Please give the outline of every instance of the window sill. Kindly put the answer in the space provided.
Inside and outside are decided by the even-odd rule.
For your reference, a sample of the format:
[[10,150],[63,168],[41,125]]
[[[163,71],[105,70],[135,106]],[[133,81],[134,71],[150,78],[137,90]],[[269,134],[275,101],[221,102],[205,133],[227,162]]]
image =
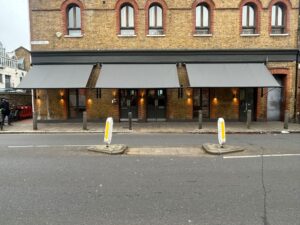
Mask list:
[[259,34],[240,34],[241,37],[258,37],[261,35]]
[[133,34],[135,35],[123,35],[119,34],[116,36],[123,38],[130,38],[137,37],[137,35]]
[[277,34],[272,34],[271,32],[270,36],[273,37],[283,37],[291,35],[289,33]]
[[210,34],[193,34],[194,37],[211,37],[214,35]]
[[165,34],[159,35],[152,35],[148,34],[145,36],[150,37],[165,37],[166,35]]
[[64,35],[65,38],[81,38],[85,35]]

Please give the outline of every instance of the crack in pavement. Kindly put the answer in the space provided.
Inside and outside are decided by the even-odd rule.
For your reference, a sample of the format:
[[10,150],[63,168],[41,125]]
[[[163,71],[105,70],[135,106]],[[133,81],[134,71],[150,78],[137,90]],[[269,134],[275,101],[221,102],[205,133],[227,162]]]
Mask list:
[[263,190],[264,198],[264,206],[263,223],[265,225],[270,225],[268,221],[267,214],[267,195],[264,179],[264,150],[266,150],[262,147],[260,147],[262,151],[261,152],[261,181]]

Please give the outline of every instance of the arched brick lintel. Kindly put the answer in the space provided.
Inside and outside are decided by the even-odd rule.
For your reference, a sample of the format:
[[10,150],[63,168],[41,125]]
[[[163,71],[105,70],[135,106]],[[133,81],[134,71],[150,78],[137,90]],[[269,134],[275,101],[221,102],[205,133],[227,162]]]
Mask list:
[[263,6],[260,0],[242,0],[240,3],[239,7],[240,11],[240,33],[242,33],[242,20],[243,6],[247,4],[250,4],[255,5],[256,9],[255,19],[256,29],[256,33],[259,34],[260,32],[261,15],[262,9],[263,11]]
[[255,5],[261,10],[263,9],[263,6],[260,0],[242,0],[239,5],[239,8],[241,8],[245,5],[250,3],[251,5],[251,3]]
[[192,5],[192,9],[195,9],[197,6],[198,5],[202,3],[206,3],[210,8],[210,9],[214,10],[212,9],[215,9],[215,3],[211,0],[195,0]]
[[194,35],[195,31],[196,23],[196,7],[200,4],[204,3],[208,5],[209,9],[210,17],[210,33],[213,34],[214,26],[214,15],[215,3],[211,0],[195,0],[192,5],[193,14],[192,18],[193,20],[191,24],[193,25],[192,30]]
[[269,33],[271,33],[272,28],[271,24],[272,12],[272,6],[276,4],[280,3],[286,7],[286,13],[285,11],[286,21],[285,19],[286,32],[284,33],[289,33],[290,29],[290,12],[292,8],[292,5],[290,1],[288,0],[272,0],[269,4],[268,8],[269,12]]
[[271,9],[274,4],[281,3],[287,7],[288,7],[289,11],[292,7],[292,5],[290,1],[288,0],[272,0],[269,4],[268,8],[269,8],[270,11]]
[[[147,31],[149,27],[149,9],[152,4],[157,4],[161,6],[163,10],[163,30],[165,34],[166,32],[166,23],[167,13],[168,7],[165,1],[163,0],[148,0],[145,5],[145,30]],[[146,33],[147,35],[147,32]]]
[[127,4],[131,5],[134,9],[134,25],[135,33],[137,33],[137,26],[138,10],[139,8],[137,2],[134,0],[118,0],[115,5],[116,19],[117,27],[116,25],[117,30],[117,34],[120,34],[120,11],[122,6],[126,4]]
[[64,35],[66,35],[68,34],[67,25],[67,20],[68,22],[67,15],[67,7],[72,4],[73,4],[77,5],[80,9],[81,15],[81,29],[82,35],[84,32],[84,18],[83,13],[85,8],[83,3],[79,0],[65,0],[60,7],[63,19],[62,22],[63,20],[62,26],[63,24],[63,31]]

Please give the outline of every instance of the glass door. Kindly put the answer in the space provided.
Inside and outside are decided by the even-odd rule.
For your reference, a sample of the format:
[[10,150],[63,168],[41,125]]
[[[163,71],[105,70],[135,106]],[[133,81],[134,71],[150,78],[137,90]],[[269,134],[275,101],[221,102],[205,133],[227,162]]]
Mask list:
[[121,89],[120,92],[120,120],[123,121],[128,121],[128,113],[131,112],[133,120],[138,120],[138,90],[134,89]]
[[86,109],[86,100],[85,89],[70,89],[69,92],[69,99],[68,103],[69,107],[69,118],[72,119],[78,119],[83,117],[83,113]]
[[162,121],[166,120],[166,90],[164,89],[151,89],[147,91],[147,120],[150,121]]

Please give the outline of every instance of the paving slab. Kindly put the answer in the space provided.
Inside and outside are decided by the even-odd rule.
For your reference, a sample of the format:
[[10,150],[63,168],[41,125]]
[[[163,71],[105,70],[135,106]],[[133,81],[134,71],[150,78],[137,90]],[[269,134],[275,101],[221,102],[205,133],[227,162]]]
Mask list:
[[[198,129],[198,123],[193,121],[189,122],[134,122],[132,125],[132,130],[128,130],[128,122],[119,122],[115,121],[114,126],[113,133],[164,133],[183,133],[206,134],[217,134],[217,122],[203,122],[203,129]],[[87,126],[87,130],[82,130],[82,123],[69,121],[65,122],[52,121],[50,122],[38,122],[38,130],[33,130],[32,125],[32,119],[14,122],[11,126],[4,126],[4,130],[0,132],[0,134],[34,133],[38,134],[49,133],[104,133],[105,122],[89,122]],[[283,129],[283,123],[279,121],[270,122],[253,122],[248,130],[244,122],[226,122],[226,134],[236,134],[243,133],[247,134],[282,133],[300,133],[300,124],[294,123],[289,123],[289,129]]]
[[128,150],[126,152],[127,155],[150,155],[169,156],[204,156],[205,154],[201,146],[197,147],[159,147],[155,146],[157,147],[150,147],[132,148],[128,148]]

